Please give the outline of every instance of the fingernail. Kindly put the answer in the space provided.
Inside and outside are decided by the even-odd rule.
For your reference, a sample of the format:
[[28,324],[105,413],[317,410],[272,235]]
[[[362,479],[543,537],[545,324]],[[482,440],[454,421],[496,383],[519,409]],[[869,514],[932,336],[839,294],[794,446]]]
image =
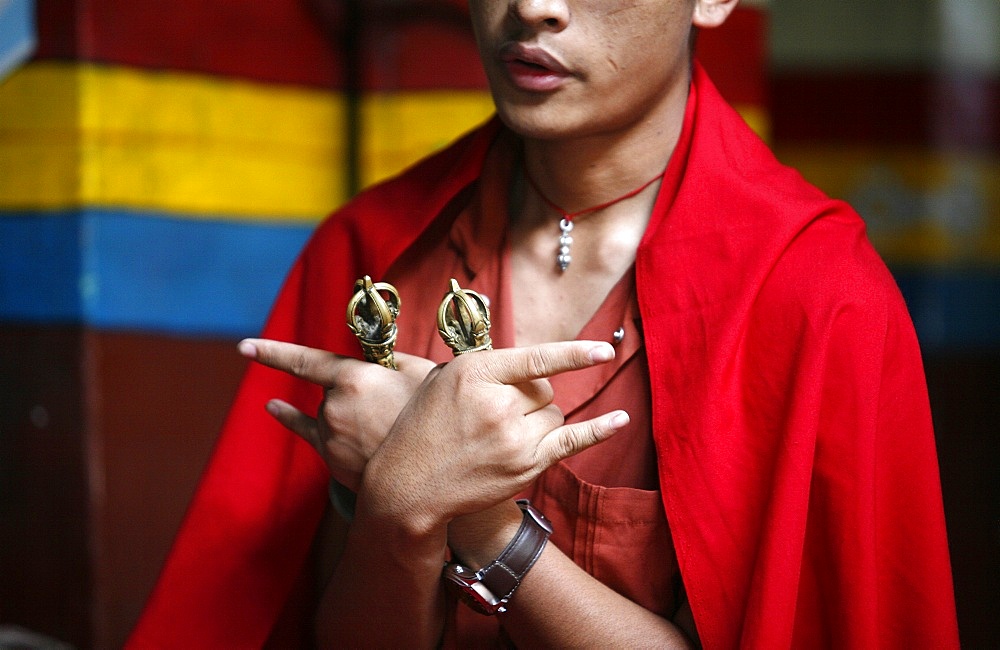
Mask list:
[[596,363],[603,363],[612,360],[615,355],[613,347],[609,344],[605,343],[600,343],[592,348],[589,353],[589,358]]
[[275,400],[271,400],[265,405],[265,409],[267,413],[274,417],[278,416],[280,412],[280,407]]
[[255,359],[257,356],[257,349],[253,342],[249,339],[244,339],[238,343],[238,351],[243,356],[250,359]]
[[619,429],[623,428],[629,424],[630,418],[627,412],[623,411],[618,411],[611,416],[610,425],[613,429]]

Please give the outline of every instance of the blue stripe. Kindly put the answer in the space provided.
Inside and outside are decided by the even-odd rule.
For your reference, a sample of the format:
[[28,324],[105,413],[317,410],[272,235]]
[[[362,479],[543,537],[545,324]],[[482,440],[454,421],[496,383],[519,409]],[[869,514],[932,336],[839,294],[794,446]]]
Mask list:
[[0,213],[0,318],[33,322],[77,322],[83,312],[78,280],[82,261],[77,215],[21,216]]
[[75,213],[47,214],[29,213],[0,215],[0,319],[31,322],[70,321],[104,329],[122,329],[193,335],[246,336],[259,332],[288,270],[315,226],[181,219],[147,213],[90,209]]
[[[178,219],[164,214],[88,209],[77,212],[49,213],[0,213],[0,316],[1,320],[36,323],[76,323],[112,330],[124,329],[190,335],[246,336],[258,333],[288,270],[314,226],[249,222]],[[892,269],[910,309],[924,349],[976,349],[1000,347],[1000,267],[954,269],[934,267]]]
[[37,40],[35,20],[35,0],[0,0],[0,82],[7,75],[28,59],[36,48]]
[[922,347],[929,350],[948,349],[995,349],[1000,347],[1000,267],[943,268],[929,267],[901,267],[892,269],[909,308]]

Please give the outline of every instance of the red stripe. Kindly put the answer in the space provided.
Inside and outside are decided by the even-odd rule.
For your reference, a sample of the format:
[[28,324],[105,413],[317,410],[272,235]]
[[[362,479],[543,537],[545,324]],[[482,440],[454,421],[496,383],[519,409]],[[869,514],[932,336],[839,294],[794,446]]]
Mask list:
[[35,53],[38,58],[59,59],[75,59],[78,48],[77,44],[78,16],[80,10],[75,0],[36,0],[36,19],[38,35],[38,45]]
[[782,72],[773,77],[771,115],[775,143],[801,142],[945,147],[979,151],[996,151],[1000,144],[1000,77],[954,76],[917,71],[894,73],[829,71]]
[[[40,43],[38,58],[81,60],[139,67],[212,74],[270,82],[340,89],[343,85],[343,32],[346,27],[343,4],[323,0],[275,0],[252,2],[241,0],[174,0],[168,3],[101,0],[79,3],[69,0],[38,0]],[[362,82],[368,90],[406,90],[426,88],[485,88],[485,82],[464,10],[455,0],[428,0],[407,12],[395,5],[367,10],[361,35],[363,71]]]
[[[214,74],[262,81],[328,88],[343,88],[343,47],[346,19],[344,3],[327,0],[275,0],[252,2],[241,0],[173,0],[169,3],[126,0],[92,0],[84,4],[69,0],[38,0],[40,40],[39,57],[91,61],[147,68]],[[418,3],[375,4],[366,1],[361,35],[362,83],[367,90],[404,90],[428,88],[486,88],[486,84],[471,33],[463,0],[423,0]],[[723,27],[699,34],[698,54],[729,101],[764,105],[764,81],[766,12],[753,8],[738,8]]]
[[266,2],[245,2],[238,0],[174,0],[170,2],[136,2],[128,0],[93,0],[84,4],[68,0],[38,0],[39,57],[102,62],[148,68],[198,72],[268,81],[335,87],[340,81],[337,57],[324,37],[317,20],[310,16],[303,3],[286,0]]
[[766,82],[766,47],[767,11],[751,7],[738,7],[722,27],[714,29],[701,30],[697,37],[697,55],[723,96],[732,103],[765,107],[767,101]]

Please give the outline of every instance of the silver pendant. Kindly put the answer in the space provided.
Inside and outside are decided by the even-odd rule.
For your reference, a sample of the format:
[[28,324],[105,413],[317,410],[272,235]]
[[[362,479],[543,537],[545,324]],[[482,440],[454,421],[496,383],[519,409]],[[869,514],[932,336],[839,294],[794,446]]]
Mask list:
[[559,239],[559,253],[557,257],[557,262],[561,271],[565,271],[568,267],[572,259],[571,254],[571,246],[573,242],[573,238],[570,234],[573,229],[573,223],[564,217],[559,224],[561,235]]

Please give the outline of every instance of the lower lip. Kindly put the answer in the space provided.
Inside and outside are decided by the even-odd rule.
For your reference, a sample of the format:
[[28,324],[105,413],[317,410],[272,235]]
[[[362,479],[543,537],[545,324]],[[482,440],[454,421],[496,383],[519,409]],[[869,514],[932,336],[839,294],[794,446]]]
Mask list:
[[509,61],[504,63],[508,76],[515,86],[523,90],[538,92],[553,91],[563,85],[568,75],[526,64],[520,61]]

